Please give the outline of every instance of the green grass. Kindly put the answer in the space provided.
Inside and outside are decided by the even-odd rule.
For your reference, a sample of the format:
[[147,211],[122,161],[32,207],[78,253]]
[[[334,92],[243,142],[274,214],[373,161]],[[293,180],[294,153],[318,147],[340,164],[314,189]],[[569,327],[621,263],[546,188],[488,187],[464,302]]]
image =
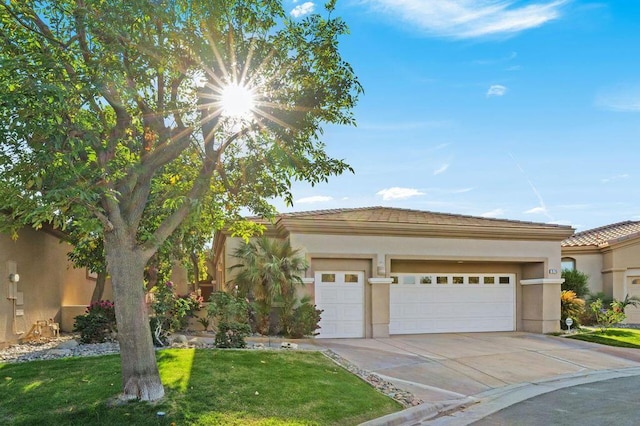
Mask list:
[[[72,358],[16,364],[0,364],[0,425],[172,425],[308,425],[352,425],[399,410],[401,406],[338,366],[318,352],[296,352],[177,349],[158,352],[158,364],[167,395],[162,401],[154,404],[134,402],[110,407],[108,403],[121,389],[119,355],[90,358]],[[159,411],[167,412],[163,419],[156,416]]]
[[640,330],[630,329],[611,328],[604,331],[596,330],[594,331],[567,336],[569,338],[611,346],[631,348],[640,348]]

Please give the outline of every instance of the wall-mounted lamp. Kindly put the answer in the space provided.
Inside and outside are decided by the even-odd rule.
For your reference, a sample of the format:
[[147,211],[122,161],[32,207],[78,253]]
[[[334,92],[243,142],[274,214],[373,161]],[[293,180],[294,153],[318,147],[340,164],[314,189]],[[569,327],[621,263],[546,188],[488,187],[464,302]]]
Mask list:
[[15,273],[16,274],[12,273],[13,274],[9,274],[9,281],[13,283],[15,283],[19,282],[20,278],[19,274]]

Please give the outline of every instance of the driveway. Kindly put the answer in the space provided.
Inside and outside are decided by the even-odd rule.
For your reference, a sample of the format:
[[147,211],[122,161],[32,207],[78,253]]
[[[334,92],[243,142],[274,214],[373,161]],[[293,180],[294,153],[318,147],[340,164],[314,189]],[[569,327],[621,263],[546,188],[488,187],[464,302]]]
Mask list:
[[360,368],[375,373],[400,388],[409,391],[429,405],[440,411],[449,407],[462,407],[485,401],[505,390],[523,385],[595,376],[599,374],[638,368],[640,373],[640,350],[614,348],[558,337],[520,332],[504,332],[500,333],[476,333],[409,335],[378,339],[316,339],[317,344],[330,349]]

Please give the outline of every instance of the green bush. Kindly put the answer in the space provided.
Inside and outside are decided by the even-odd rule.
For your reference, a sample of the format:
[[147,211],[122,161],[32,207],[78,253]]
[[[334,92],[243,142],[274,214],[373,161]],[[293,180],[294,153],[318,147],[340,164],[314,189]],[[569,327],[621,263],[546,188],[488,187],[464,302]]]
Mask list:
[[301,304],[294,309],[292,315],[283,322],[283,328],[282,330],[285,336],[293,338],[301,338],[307,336],[314,336],[320,333],[315,331],[318,329],[322,311],[310,303],[308,298],[304,298],[301,302]]
[[597,299],[589,305],[596,318],[596,323],[603,331],[612,326],[625,320],[626,316],[622,307],[620,306],[621,302],[617,301],[612,302],[609,306],[609,308],[604,308],[602,301],[603,300]]
[[153,297],[153,301],[151,305],[153,315],[150,320],[151,329],[153,334],[154,343],[159,346],[165,346],[168,342],[168,335],[173,332],[185,329],[188,324],[189,318],[195,316],[197,310],[201,309],[202,303],[202,297],[198,296],[194,293],[183,296],[176,295],[173,283],[169,281],[165,284],[154,287],[151,291]]
[[251,329],[249,325],[249,304],[245,299],[220,291],[211,294],[210,303],[208,307],[208,316],[214,319],[216,331],[215,340],[216,347],[225,348],[242,348],[246,347],[245,338],[251,333]]
[[74,332],[80,332],[80,340],[84,343],[101,343],[112,339],[113,333],[117,330],[114,306],[113,302],[106,300],[91,303],[87,308],[85,314],[75,317]]
[[561,276],[565,280],[563,284],[562,282],[561,289],[564,291],[573,291],[578,298],[586,298],[589,294],[589,287],[588,282],[590,276],[577,270],[563,269]]

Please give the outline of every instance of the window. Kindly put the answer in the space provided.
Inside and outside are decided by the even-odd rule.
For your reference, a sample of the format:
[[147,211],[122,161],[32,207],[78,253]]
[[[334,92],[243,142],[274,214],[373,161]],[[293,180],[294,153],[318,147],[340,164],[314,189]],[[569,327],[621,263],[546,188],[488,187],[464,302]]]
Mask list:
[[469,276],[468,279],[468,283],[472,285],[479,284],[480,282],[480,277],[478,276]]
[[345,283],[359,283],[358,274],[345,274]]
[[448,276],[437,276],[436,280],[437,284],[447,284],[449,283],[448,278]]
[[335,274],[322,274],[321,277],[321,281],[324,283],[335,283]]
[[640,285],[640,278],[633,278],[631,283],[633,284],[631,285]]
[[495,283],[495,277],[491,276],[485,276],[483,280],[484,284],[487,285],[491,285]]
[[507,276],[500,276],[499,279],[499,284],[510,284],[510,278]]
[[452,279],[453,284],[464,284],[464,277],[462,276],[453,276]]
[[412,285],[416,283],[416,277],[412,275],[407,275],[402,277],[402,284],[405,284]]
[[420,283],[423,284],[432,284],[432,277],[430,276],[422,276],[420,280]]
[[576,262],[574,258],[567,257],[563,257],[561,260],[561,266],[562,270],[570,270],[572,271],[576,269]]
[[391,276],[392,280],[392,284],[397,284],[399,283],[398,276]]

